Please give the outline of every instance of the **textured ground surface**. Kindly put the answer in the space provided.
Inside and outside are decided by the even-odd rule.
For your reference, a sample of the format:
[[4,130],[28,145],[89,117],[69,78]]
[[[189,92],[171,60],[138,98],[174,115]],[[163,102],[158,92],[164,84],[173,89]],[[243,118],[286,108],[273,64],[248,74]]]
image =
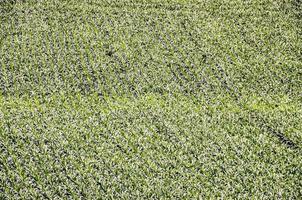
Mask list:
[[302,6],[300,0],[260,0],[250,1],[228,0],[211,1],[207,0],[50,0],[0,0],[0,198],[16,199],[39,198],[171,198],[200,198],[217,197],[260,198],[271,199],[276,198],[297,199],[302,196],[302,132],[302,56],[302,25],[301,18]]

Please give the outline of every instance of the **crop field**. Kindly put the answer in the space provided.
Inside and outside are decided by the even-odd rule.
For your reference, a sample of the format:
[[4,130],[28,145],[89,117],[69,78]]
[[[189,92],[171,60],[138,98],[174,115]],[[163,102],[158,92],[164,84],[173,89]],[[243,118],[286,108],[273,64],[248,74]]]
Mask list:
[[302,199],[302,0],[95,0],[0,0],[0,199],[249,199]]

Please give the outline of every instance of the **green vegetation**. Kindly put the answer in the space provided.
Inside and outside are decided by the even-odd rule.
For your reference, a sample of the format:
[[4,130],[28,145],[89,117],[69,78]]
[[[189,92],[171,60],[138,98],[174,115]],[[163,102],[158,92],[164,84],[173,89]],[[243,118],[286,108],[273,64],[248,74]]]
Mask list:
[[302,195],[302,100],[301,96],[302,86],[302,3],[298,0],[256,0],[252,1],[230,0],[58,0],[0,0],[0,199],[58,198],[109,199],[164,199],[227,198],[278,199],[299,199]]

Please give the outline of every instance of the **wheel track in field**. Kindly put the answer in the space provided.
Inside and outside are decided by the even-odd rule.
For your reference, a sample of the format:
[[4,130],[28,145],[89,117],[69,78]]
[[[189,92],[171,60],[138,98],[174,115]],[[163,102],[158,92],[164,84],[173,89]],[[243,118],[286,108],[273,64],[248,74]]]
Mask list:
[[[269,124],[267,120],[262,116],[258,114],[254,113],[250,116],[251,121],[247,119],[243,119],[243,121],[247,121],[254,124],[258,127],[263,131],[269,133],[279,140],[282,144],[286,145],[288,148],[297,149],[298,145],[294,143],[291,139],[286,136],[282,132],[275,129],[271,126]],[[211,67],[210,67],[216,76],[216,77],[220,82],[223,88],[225,88],[234,99],[243,111],[243,109],[244,105],[240,102],[242,95],[240,91],[233,83],[230,79],[226,72],[220,64],[216,63],[215,68]],[[198,45],[197,41],[195,41],[195,44]],[[193,38],[192,36],[192,40],[196,40]],[[252,112],[254,111],[250,110],[248,111]]]
[[[263,131],[269,133],[279,140],[282,144],[286,145],[288,148],[297,149],[298,145],[294,143],[291,139],[286,136],[282,132],[275,129],[273,127],[269,125],[268,121],[262,116],[252,112],[254,111],[250,110],[251,114],[249,119],[251,119],[252,120],[244,119],[243,120],[243,121],[247,121],[254,124],[258,127]],[[232,82],[226,72],[222,67],[220,64],[216,63],[214,67],[212,65],[208,65],[208,66],[215,75],[216,79],[220,82],[222,87],[231,95],[243,111],[243,109],[244,105],[242,104],[240,100],[242,96],[242,95],[239,90]],[[171,71],[178,80],[188,80],[182,75],[183,71],[179,73],[179,70],[176,70],[176,72],[172,70],[171,65],[170,67]],[[170,39],[170,40],[171,46],[175,49],[177,53],[181,53],[180,52],[177,47],[173,42],[167,33],[168,40]],[[201,76],[201,77],[203,81],[208,86],[205,75]],[[191,75],[190,70],[191,69],[185,68],[188,69],[187,74]],[[204,91],[205,84],[202,89],[203,93]],[[196,40],[193,37],[192,40]],[[207,101],[207,104],[209,104],[209,101]],[[197,42],[194,43],[197,44]],[[163,45],[166,46],[168,45]],[[181,57],[183,56],[182,54]]]
[[[275,129],[270,125],[267,119],[259,114],[258,114],[252,110],[249,110],[249,119],[245,118],[244,117],[243,121],[254,124],[262,130],[262,131],[270,133],[272,135],[276,138],[283,144],[289,148],[296,149],[298,149],[298,145],[294,143],[291,139],[286,136],[282,132]],[[225,89],[229,91],[230,91],[230,93],[242,110],[243,110],[244,105],[242,104],[240,100],[242,96],[239,91],[237,87],[231,82],[227,74],[222,67],[218,64],[217,65],[218,71],[220,72],[221,76],[222,77],[218,79],[224,84],[222,84]]]
[[[202,69],[199,73],[194,70],[195,66],[193,62],[190,62],[191,67],[186,64],[183,60],[186,58],[181,52],[170,36],[169,33],[165,32],[165,38],[160,37],[159,40],[167,51],[171,51],[171,47],[178,56],[179,62],[173,62],[164,60],[164,63],[169,69],[175,82],[180,85],[181,91],[187,94],[194,94],[195,90],[200,89],[207,100],[208,106],[210,100],[207,94],[210,89],[210,91],[214,89],[207,77],[208,74],[203,70],[210,70],[213,74],[216,80],[227,93],[231,95],[240,107],[243,110],[243,105],[240,100],[242,96],[237,88],[233,83],[221,65],[217,63],[213,65],[204,63],[201,61],[204,65]],[[90,59],[87,52],[84,53],[79,50],[88,45],[87,41],[83,41],[82,36],[77,43],[74,38],[72,41],[72,47],[75,53],[80,53],[84,59],[80,59],[77,55],[77,61],[76,68],[81,71],[80,76],[82,77],[76,77],[76,85],[85,93],[89,93],[91,89],[93,83],[94,85],[97,79],[93,74],[94,71],[92,67]],[[291,148],[297,148],[297,145],[293,141],[288,138],[281,132],[273,128],[264,117],[255,113],[250,116],[251,121],[249,122],[254,124],[262,130],[269,133],[277,138],[283,144]],[[62,66],[59,67],[54,45],[62,45],[60,41],[58,41],[58,36],[48,35],[50,48],[48,49],[50,52],[50,56],[53,61],[54,66],[53,71],[55,75],[55,79],[61,84],[65,84],[62,76],[64,72],[59,71]],[[119,57],[115,53],[107,54],[120,69],[114,67],[113,72],[117,78],[113,81],[118,83],[117,87],[121,89],[120,85],[124,85],[130,81],[125,76],[125,80],[119,77],[122,75],[127,74],[123,68],[123,63]],[[1,5],[1,9],[5,14],[1,18],[2,23],[10,16],[14,6],[17,1],[13,1],[12,3],[6,3]],[[13,87],[13,74],[7,74],[8,80],[6,82],[8,89]],[[296,0],[294,6],[298,10],[297,19],[301,14],[298,13],[301,9],[301,0]],[[8,36],[4,28],[4,33],[1,34],[0,45]],[[35,83],[39,84],[38,76],[28,78]],[[13,45],[14,37],[17,32],[9,35],[13,38],[11,46]],[[1,78],[0,81],[2,86],[5,81]],[[195,48],[198,48],[198,44],[195,40]],[[92,84],[87,80],[91,77],[92,79]],[[1,77],[3,73],[1,68],[0,73]],[[99,90],[99,89],[94,86],[94,90]],[[101,77],[105,75],[100,72]],[[8,72],[11,71],[7,69],[4,71]],[[191,37],[191,38],[194,42],[195,38]],[[18,23],[16,19],[14,23]],[[10,47],[14,49],[14,45]],[[107,93],[111,90],[107,89]],[[134,9],[136,7],[132,5]]]

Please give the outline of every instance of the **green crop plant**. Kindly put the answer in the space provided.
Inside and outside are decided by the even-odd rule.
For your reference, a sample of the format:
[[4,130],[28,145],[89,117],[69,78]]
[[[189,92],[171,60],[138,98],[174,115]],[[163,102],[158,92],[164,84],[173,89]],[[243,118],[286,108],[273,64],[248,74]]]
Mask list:
[[302,157],[301,153],[302,129],[302,52],[301,0],[256,0],[252,1],[230,0],[69,0],[0,0],[0,199],[212,199],[219,198],[234,199],[299,199],[302,195]]

